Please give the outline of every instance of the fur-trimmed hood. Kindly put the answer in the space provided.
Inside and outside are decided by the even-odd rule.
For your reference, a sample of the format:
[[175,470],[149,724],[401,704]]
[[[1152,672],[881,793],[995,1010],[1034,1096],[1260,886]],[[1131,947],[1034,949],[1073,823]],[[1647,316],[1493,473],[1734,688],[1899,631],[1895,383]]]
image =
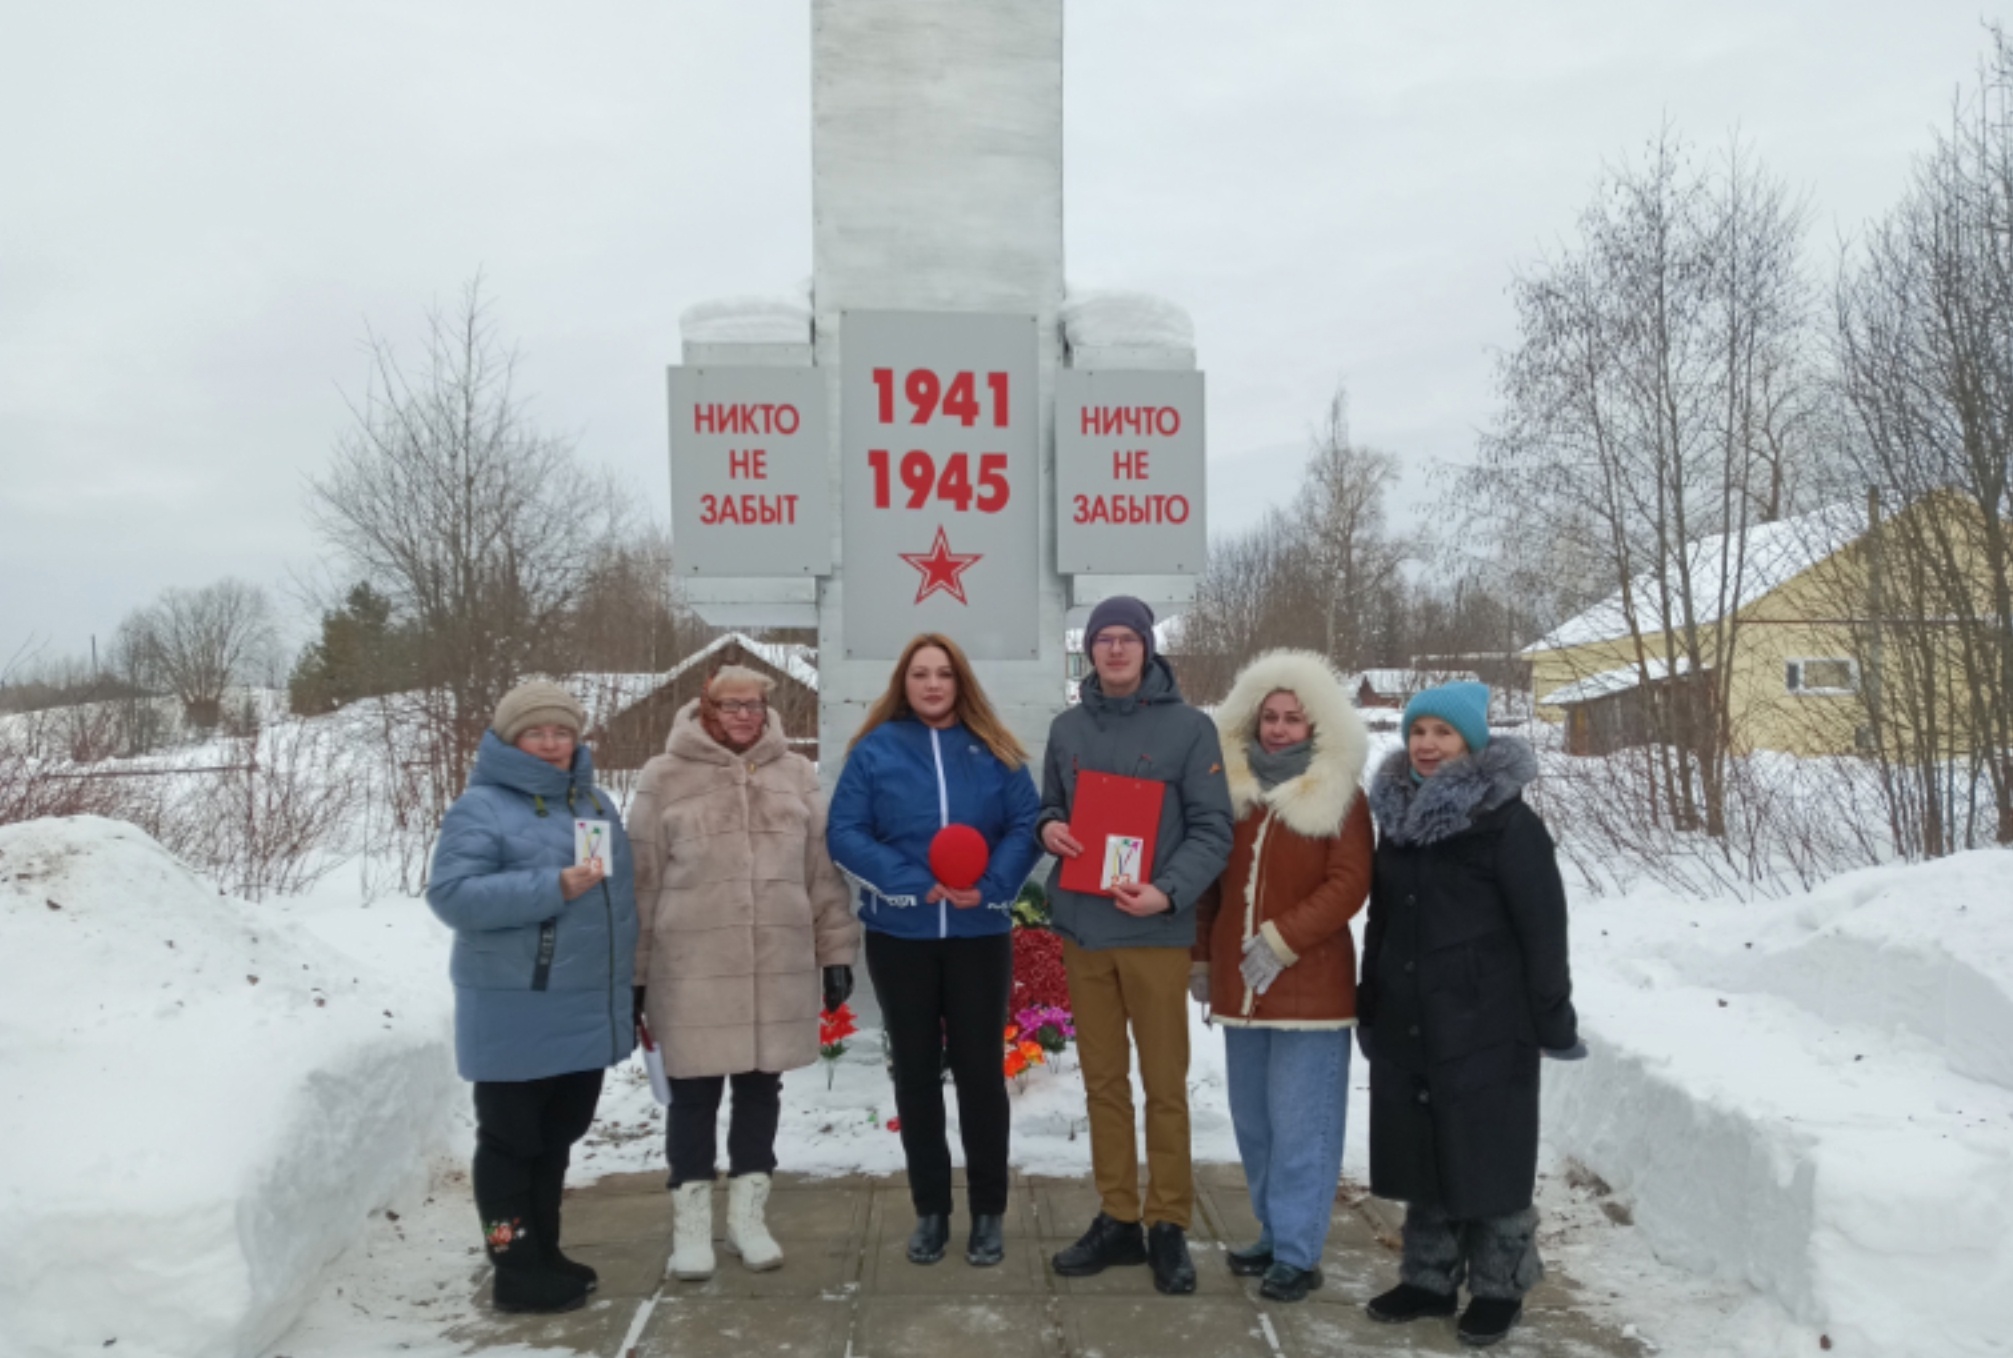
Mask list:
[[1529,745],[1515,736],[1497,735],[1479,753],[1448,763],[1435,775],[1422,781],[1413,780],[1408,752],[1402,747],[1384,758],[1371,781],[1368,793],[1371,811],[1383,835],[1399,846],[1428,845],[1446,840],[1468,829],[1476,817],[1502,806],[1519,794],[1538,774],[1537,758]]
[[[1365,725],[1349,700],[1344,683],[1320,654],[1309,651],[1281,649],[1263,653],[1245,665],[1213,717],[1218,727],[1234,816],[1241,821],[1254,806],[1265,803],[1293,832],[1313,839],[1337,836],[1359,792],[1370,746]],[[1246,743],[1255,738],[1258,712],[1269,694],[1284,689],[1295,694],[1312,725],[1311,763],[1306,772],[1264,791],[1250,767]]]

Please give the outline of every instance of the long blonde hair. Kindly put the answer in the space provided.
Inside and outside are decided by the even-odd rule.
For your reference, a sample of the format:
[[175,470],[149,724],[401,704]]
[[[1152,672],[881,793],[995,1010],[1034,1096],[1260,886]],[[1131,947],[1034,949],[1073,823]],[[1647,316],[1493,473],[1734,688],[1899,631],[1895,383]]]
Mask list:
[[924,633],[913,638],[904,649],[886,690],[874,703],[847,747],[849,752],[877,727],[891,720],[914,716],[906,695],[906,673],[920,649],[934,647],[943,651],[952,667],[957,686],[952,714],[1008,768],[1017,769],[1029,762],[1026,750],[1000,719],[979,684],[969,660],[956,642],[944,634]]

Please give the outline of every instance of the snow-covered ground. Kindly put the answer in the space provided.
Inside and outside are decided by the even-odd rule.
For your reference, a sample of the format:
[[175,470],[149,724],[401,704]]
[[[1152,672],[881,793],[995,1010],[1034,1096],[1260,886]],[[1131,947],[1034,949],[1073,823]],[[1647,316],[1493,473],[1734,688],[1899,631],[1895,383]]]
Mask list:
[[[442,987],[415,985],[411,961],[374,947],[372,915],[351,900],[332,910],[306,902],[254,907],[222,895],[130,825],[81,817],[0,828],[0,1194],[0,1348],[13,1355],[69,1355],[108,1348],[135,1355],[258,1355],[279,1336],[324,1284],[324,1270],[352,1243],[369,1210],[423,1178],[446,1142],[454,1079]],[[420,964],[437,976],[438,949]]]
[[1983,850],[1920,866],[1874,868],[1842,876],[1806,895],[1769,903],[1693,902],[1650,891],[1580,905],[1575,914],[1576,999],[1594,1056],[1581,1066],[1547,1072],[1545,1126],[1551,1147],[1584,1163],[1612,1186],[1661,1257],[1689,1270],[1746,1284],[1776,1304],[1809,1345],[1827,1338],[1834,1352],[1895,1356],[2006,1353],[2008,1338],[1997,1311],[2013,1286],[2013,853]]
[[[1,1350],[36,1355],[99,1351],[324,1358],[459,1351],[443,1334],[464,1313],[481,1263],[463,1165],[471,1137],[465,1088],[452,1077],[445,934],[419,901],[392,895],[365,905],[356,869],[339,870],[308,896],[253,905],[230,899],[123,823],[85,819],[0,828],[0,1212]],[[1652,888],[1574,900],[1576,994],[1593,1058],[1545,1068],[1547,1159],[1540,1195],[1546,1254],[1583,1284],[1588,1302],[1666,1353],[1797,1354],[1966,1355],[2005,1352],[1989,1310],[2013,1281],[2013,854],[1984,851],[1922,866],[1868,869],[1782,901],[1697,900]],[[787,1077],[780,1158],[798,1172],[891,1171],[901,1166],[877,1032],[865,1030],[844,1058]],[[1014,1160],[1039,1173],[1089,1172],[1080,1082],[1068,1055],[1015,1085]],[[574,1179],[662,1168],[663,1117],[635,1065],[612,1072],[596,1128],[576,1155]],[[1221,1035],[1196,1023],[1191,1081],[1196,1158],[1235,1160],[1223,1089]],[[1364,1070],[1355,1068],[1345,1172],[1366,1177]]]

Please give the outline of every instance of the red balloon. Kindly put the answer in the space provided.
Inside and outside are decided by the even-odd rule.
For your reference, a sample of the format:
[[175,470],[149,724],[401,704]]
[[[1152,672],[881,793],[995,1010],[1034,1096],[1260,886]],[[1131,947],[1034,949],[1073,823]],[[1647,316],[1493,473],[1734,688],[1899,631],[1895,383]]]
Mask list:
[[944,827],[934,836],[929,849],[929,864],[934,875],[941,884],[955,890],[964,890],[976,885],[983,875],[989,862],[989,848],[982,834],[973,827],[962,824],[951,824]]

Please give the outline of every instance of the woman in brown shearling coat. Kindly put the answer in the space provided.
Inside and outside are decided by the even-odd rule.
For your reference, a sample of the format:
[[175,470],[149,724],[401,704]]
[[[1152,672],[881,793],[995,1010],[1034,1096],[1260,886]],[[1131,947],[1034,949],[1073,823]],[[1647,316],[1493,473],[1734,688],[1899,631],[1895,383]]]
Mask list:
[[712,1206],[718,1108],[731,1080],[727,1245],[753,1270],[777,1267],[783,1256],[762,1220],[773,1168],[782,1071],[810,1065],[818,1056],[819,1006],[836,1007],[848,996],[858,936],[848,892],[825,847],[826,810],[814,765],[788,747],[779,717],[767,708],[768,677],[733,665],[714,673],[701,696],[677,713],[664,753],[645,764],[629,814],[640,926],[635,975],[639,1005],[661,1047],[672,1093],[666,1138],[674,1200],[673,1276],[697,1281],[713,1273]]
[[1263,1274],[1262,1295],[1295,1302],[1323,1282],[1318,1267],[1340,1171],[1356,996],[1356,957],[1349,925],[1368,897],[1373,861],[1372,821],[1360,791],[1368,738],[1339,678],[1314,652],[1272,651],[1247,664],[1216,714],[1236,823],[1231,857],[1223,877],[1199,902],[1191,988],[1224,1029],[1231,1114],[1261,1239],[1227,1255],[1233,1273]]

